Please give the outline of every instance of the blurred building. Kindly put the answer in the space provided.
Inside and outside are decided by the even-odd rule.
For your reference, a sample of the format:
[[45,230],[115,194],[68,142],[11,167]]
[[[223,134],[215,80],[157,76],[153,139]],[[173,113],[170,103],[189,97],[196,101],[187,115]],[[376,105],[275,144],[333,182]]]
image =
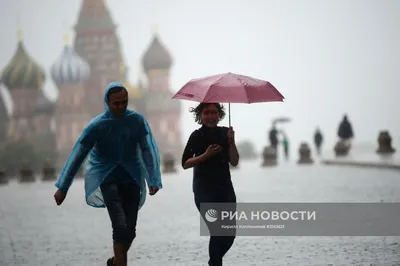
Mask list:
[[51,131],[50,124],[43,121],[40,117],[44,117],[42,112],[48,112],[48,116],[52,116],[52,110],[54,103],[46,100],[42,90],[46,75],[43,69],[27,52],[22,39],[22,34],[20,31],[18,34],[19,39],[17,45],[16,51],[8,64],[4,68],[1,77],[2,82],[9,91],[13,102],[13,109],[8,126],[8,130],[7,138],[14,140],[28,140],[33,143],[37,144],[35,138],[39,131]]
[[181,152],[181,123],[180,118],[181,108],[180,101],[174,100],[170,100],[174,94],[170,89],[170,70],[172,63],[172,57],[166,49],[161,43],[159,36],[155,33],[149,47],[142,58],[142,63],[148,82],[148,86],[145,97],[146,106],[145,113],[161,151],[167,151],[177,155]]
[[36,147],[47,154],[56,151],[59,163],[63,163],[82,131],[91,119],[104,111],[103,102],[105,87],[112,81],[119,81],[126,86],[129,96],[129,108],[135,110],[144,115],[150,124],[161,152],[165,153],[169,152],[178,155],[182,152],[180,115],[181,111],[180,101],[171,100],[172,94],[169,83],[171,66],[173,62],[172,57],[160,40],[159,36],[155,33],[147,49],[144,53],[141,62],[147,78],[147,83],[139,78],[137,84],[133,84],[127,79],[128,69],[122,54],[120,40],[117,33],[117,28],[104,1],[94,0],[83,0],[75,28],[75,38],[72,43],[65,34],[65,45],[49,71],[52,79],[56,85],[59,95],[56,102],[51,102],[42,91],[46,76],[45,71],[27,51],[23,42],[22,33],[20,32],[15,54],[4,68],[2,73],[1,80],[11,95],[13,103],[13,109],[11,117],[7,116],[4,105],[0,100],[0,119],[5,128],[0,128],[0,138],[29,140]]
[[[2,93],[0,91],[0,145],[6,141],[7,140],[8,128],[9,117],[6,106],[6,99],[4,98]],[[1,83],[0,81],[0,85],[2,85]]]

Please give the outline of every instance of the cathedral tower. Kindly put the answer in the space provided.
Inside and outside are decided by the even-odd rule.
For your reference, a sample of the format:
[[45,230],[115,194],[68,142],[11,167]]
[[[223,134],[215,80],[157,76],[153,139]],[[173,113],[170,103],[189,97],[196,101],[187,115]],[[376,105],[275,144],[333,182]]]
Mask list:
[[47,159],[55,159],[57,155],[56,144],[56,140],[54,124],[54,115],[55,103],[49,100],[43,92],[42,89],[38,96],[34,110],[34,116],[33,121],[35,130],[32,136],[32,142],[33,146],[38,154],[45,157]]
[[16,51],[8,65],[4,68],[1,79],[4,84],[10,91],[13,102],[13,110],[11,120],[9,126],[9,137],[13,139],[29,139],[35,129],[33,121],[34,111],[37,100],[40,95],[45,79],[45,72],[26,51],[22,38],[22,31],[19,29],[18,38],[18,42]]
[[55,119],[55,128],[57,139],[57,149],[59,153],[59,161],[64,161],[72,149],[76,141],[92,117],[86,111],[86,102],[85,95],[86,85],[90,76],[90,67],[88,63],[77,54],[69,44],[68,36],[66,33],[64,39],[65,45],[60,55],[51,67],[51,77],[57,86],[59,93],[58,99],[56,104],[54,117]]
[[120,68],[123,61],[119,39],[116,32],[116,26],[113,21],[104,0],[83,0],[81,9],[75,29],[76,35],[74,47],[75,51],[84,59],[88,62],[91,72],[85,91],[85,101],[89,112],[93,117],[104,111],[103,104],[104,91],[109,82],[114,81],[122,81],[125,77],[125,73],[121,73]]
[[182,151],[181,134],[181,107],[179,101],[171,100],[173,93],[170,89],[170,69],[172,65],[172,57],[168,51],[161,42],[157,33],[155,33],[151,42],[142,59],[142,64],[148,80],[148,86],[146,94],[146,116],[155,136],[159,148],[162,153],[171,153],[179,157]]
[[[6,104],[6,100],[4,96],[0,90],[0,144],[0,145],[6,141],[7,140],[7,136],[9,119],[9,115],[7,111]],[[3,87],[3,83],[2,85],[0,81],[0,86],[4,88],[3,89],[7,90],[7,88]],[[1,91],[2,88],[0,88]]]

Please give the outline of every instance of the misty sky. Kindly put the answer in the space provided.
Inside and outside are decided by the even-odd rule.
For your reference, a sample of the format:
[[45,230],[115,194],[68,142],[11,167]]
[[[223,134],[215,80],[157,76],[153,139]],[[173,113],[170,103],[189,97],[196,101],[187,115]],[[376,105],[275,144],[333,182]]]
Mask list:
[[[129,78],[135,84],[141,72],[140,60],[151,39],[153,22],[157,22],[161,39],[173,56],[174,62],[171,74],[171,88],[175,92],[192,78],[226,72],[231,72],[254,76],[270,81],[286,98],[285,103],[232,104],[232,121],[237,140],[252,139],[260,147],[267,142],[266,130],[275,116],[288,116],[294,120],[284,126],[292,145],[292,152],[296,153],[301,141],[311,141],[316,126],[320,126],[325,135],[327,148],[331,150],[336,138],[337,126],[344,113],[348,114],[354,128],[357,142],[376,142],[379,129],[389,129],[395,144],[400,142],[400,123],[395,114],[399,111],[400,67],[400,0],[337,0],[333,1],[313,0],[251,0],[247,1],[231,0],[199,1],[177,0],[138,1],[128,0],[107,0],[114,22],[119,25],[118,30],[125,59],[130,69]],[[71,29],[77,21],[81,0],[56,1],[52,0],[0,0],[1,39],[0,66],[2,71],[16,50],[18,22],[23,29],[25,45],[28,51],[47,71],[46,93],[53,99],[58,96],[49,74],[49,69],[63,49],[63,33],[67,25],[72,38],[74,33]],[[187,111],[193,103],[185,102],[182,117],[185,142],[190,133],[198,126]],[[221,125],[227,125],[227,118]]]

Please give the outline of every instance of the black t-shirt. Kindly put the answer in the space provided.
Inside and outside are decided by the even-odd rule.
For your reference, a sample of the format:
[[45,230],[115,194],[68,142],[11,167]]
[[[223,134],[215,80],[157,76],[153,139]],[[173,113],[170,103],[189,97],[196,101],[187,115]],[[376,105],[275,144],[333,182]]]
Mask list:
[[199,184],[205,185],[224,184],[230,181],[231,177],[230,172],[228,151],[229,147],[227,135],[228,131],[228,127],[220,127],[210,128],[204,126],[192,132],[187,143],[182,156],[182,167],[189,158],[196,157],[204,153],[210,145],[215,144],[222,146],[222,151],[199,164],[193,167],[194,179],[194,185]]

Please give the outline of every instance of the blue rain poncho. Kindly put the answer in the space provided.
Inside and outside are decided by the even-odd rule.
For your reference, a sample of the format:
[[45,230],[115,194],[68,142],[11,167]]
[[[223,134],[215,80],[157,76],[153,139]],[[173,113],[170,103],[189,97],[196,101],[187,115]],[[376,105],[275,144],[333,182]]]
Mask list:
[[56,187],[66,193],[70,187],[75,176],[89,154],[88,162],[85,171],[85,196],[87,204],[94,207],[104,208],[105,206],[100,187],[103,181],[117,166],[121,165],[130,174],[130,178],[140,186],[141,194],[141,199],[139,205],[139,209],[143,206],[147,195],[146,182],[149,187],[154,186],[161,189],[162,187],[160,168],[160,158],[158,149],[150,128],[147,122],[142,115],[134,111],[127,109],[125,113],[122,117],[117,117],[113,115],[109,109],[107,96],[110,89],[116,87],[125,87],[121,84],[116,82],[112,82],[107,87],[104,98],[104,112],[91,120],[75,144],[70,154],[56,183]]

